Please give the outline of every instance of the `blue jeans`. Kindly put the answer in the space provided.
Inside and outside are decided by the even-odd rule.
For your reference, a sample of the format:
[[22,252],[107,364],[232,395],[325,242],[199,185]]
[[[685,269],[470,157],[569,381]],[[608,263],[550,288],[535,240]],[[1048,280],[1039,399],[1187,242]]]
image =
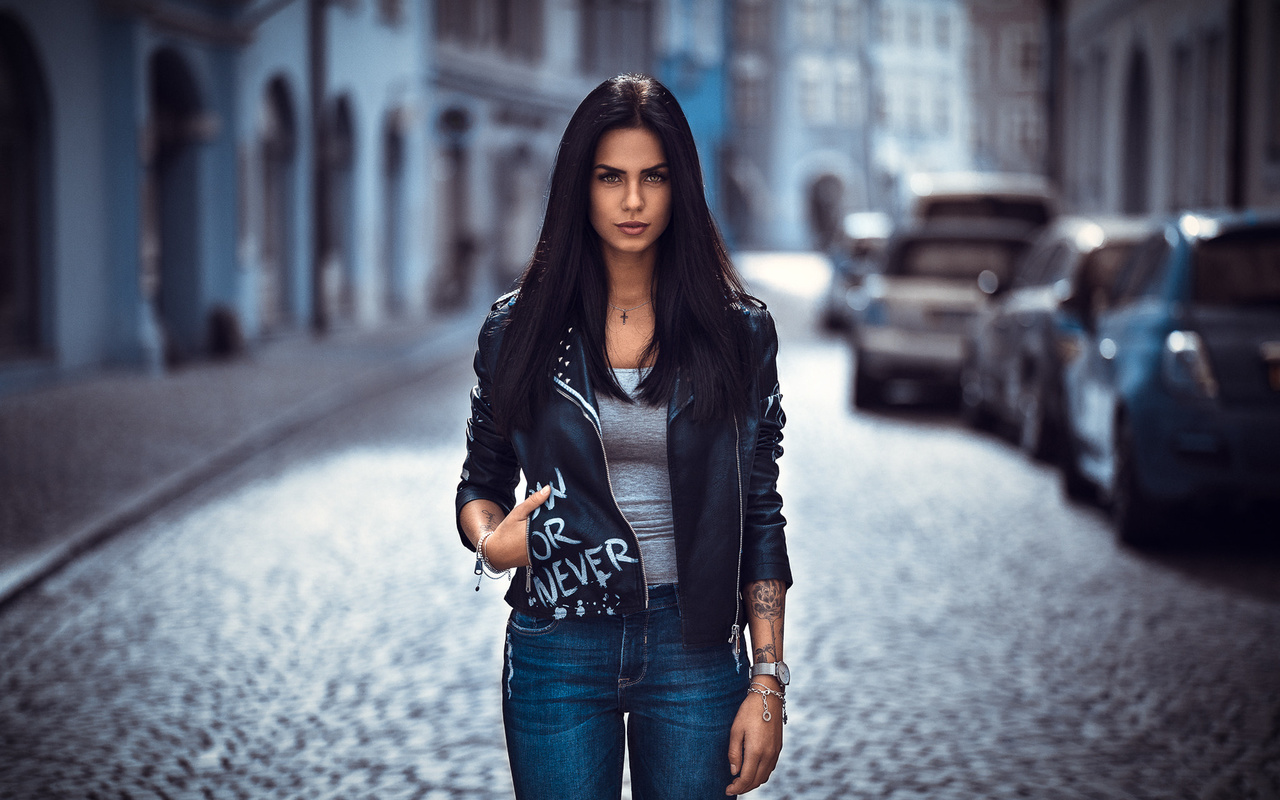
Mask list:
[[721,798],[732,779],[727,758],[730,728],[749,686],[749,666],[728,644],[686,649],[681,640],[679,613],[674,584],[651,587],[649,609],[625,616],[542,620],[514,610],[508,622],[502,687],[504,727],[517,800],[604,800],[621,796],[625,734],[630,753],[631,785],[634,800],[669,800]]

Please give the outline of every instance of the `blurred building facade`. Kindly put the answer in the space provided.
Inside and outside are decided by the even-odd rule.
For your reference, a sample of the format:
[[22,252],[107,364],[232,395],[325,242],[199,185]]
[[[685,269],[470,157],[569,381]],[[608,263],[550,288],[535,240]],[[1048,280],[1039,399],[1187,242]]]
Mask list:
[[966,70],[968,22],[961,0],[733,0],[729,9],[729,92],[733,147],[726,153],[725,214],[736,241],[747,247],[782,249],[825,248],[843,211],[871,209],[896,211],[905,177],[912,172],[967,169],[971,166],[968,81]]
[[1274,0],[1072,0],[1059,9],[1064,36],[1059,101],[1062,108],[1061,187],[1067,206],[1078,210],[1145,214],[1188,208],[1280,206],[1280,4]]
[[723,129],[723,0],[438,0],[434,5],[434,53],[428,75],[435,179],[433,270],[436,308],[448,308],[491,297],[511,284],[531,255],[542,219],[546,190],[562,132],[578,102],[603,79],[624,72],[646,72],[660,78],[679,98],[696,137],[713,206]]
[[135,2],[131,0],[1,0],[0,5],[0,83],[6,98],[0,125],[22,131],[1,154],[5,204],[0,209],[3,249],[0,385],[20,384],[34,376],[112,363],[164,365],[315,327],[379,319],[421,305],[426,285],[424,225],[428,188],[422,74],[430,51],[419,3],[379,2]]
[[578,101],[603,78],[624,71],[653,71],[681,97],[703,153],[713,198],[724,134],[723,0],[132,0],[0,0],[0,391],[106,364],[149,365],[152,369],[280,336],[419,318],[486,301],[511,282],[532,252],[560,133]]
[[967,71],[971,96],[971,146],[974,169],[985,171],[1044,174],[1048,169],[1049,127],[1048,105],[1050,72],[1046,7],[1042,0],[967,0],[969,35]]

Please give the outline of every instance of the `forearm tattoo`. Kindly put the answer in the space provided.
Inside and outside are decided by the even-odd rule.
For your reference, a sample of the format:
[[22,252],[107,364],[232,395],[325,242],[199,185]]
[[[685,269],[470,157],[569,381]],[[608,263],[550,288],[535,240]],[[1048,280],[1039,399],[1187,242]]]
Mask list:
[[779,580],[766,580],[753,583],[750,588],[750,602],[755,617],[764,621],[771,621],[780,618],[783,612],[783,582]]
[[498,521],[495,514],[490,510],[484,508],[481,512],[484,518],[481,524],[481,531],[486,533],[494,531],[498,525]]
[[751,615],[758,620],[768,624],[769,640],[761,642],[753,648],[754,662],[774,662],[780,660],[777,645],[783,615],[785,586],[781,580],[767,580],[753,583],[749,588],[749,599]]

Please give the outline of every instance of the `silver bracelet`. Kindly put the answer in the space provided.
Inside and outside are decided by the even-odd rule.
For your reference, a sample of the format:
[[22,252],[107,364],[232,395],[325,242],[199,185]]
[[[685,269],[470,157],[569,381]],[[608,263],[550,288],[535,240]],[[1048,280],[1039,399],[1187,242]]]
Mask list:
[[785,693],[773,690],[759,683],[752,682],[748,690],[751,693],[756,693],[762,697],[763,707],[763,712],[762,717],[765,722],[771,721],[772,715],[768,706],[768,697],[773,696],[779,698],[782,706],[783,724],[787,724],[787,717]]
[[493,568],[484,551],[484,547],[487,539],[494,531],[488,531],[478,540],[476,548],[476,559],[474,573],[477,577],[477,583],[475,591],[479,591],[481,583],[480,576],[487,576],[493,579],[509,578],[511,573],[510,569],[504,572],[500,573]]

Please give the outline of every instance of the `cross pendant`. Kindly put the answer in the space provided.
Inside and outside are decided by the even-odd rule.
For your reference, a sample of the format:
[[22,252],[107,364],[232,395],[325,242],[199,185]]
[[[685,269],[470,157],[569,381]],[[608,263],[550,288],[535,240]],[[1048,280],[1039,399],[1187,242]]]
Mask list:
[[625,325],[627,321],[627,312],[623,311],[621,319],[622,319],[622,324]]

